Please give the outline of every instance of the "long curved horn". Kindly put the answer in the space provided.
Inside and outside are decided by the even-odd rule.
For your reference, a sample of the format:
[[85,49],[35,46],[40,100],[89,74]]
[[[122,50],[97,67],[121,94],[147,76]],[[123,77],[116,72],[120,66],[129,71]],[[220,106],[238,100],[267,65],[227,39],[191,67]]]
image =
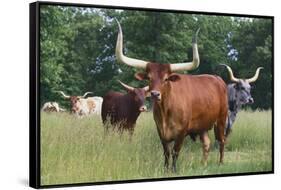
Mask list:
[[254,82],[258,79],[259,75],[261,69],[263,69],[263,67],[259,67],[259,69],[258,67],[255,74],[252,78],[246,79],[247,82],[250,83]]
[[148,97],[152,96],[151,95],[151,93],[149,91],[149,86],[146,86],[142,88],[145,92],[145,96]]
[[228,71],[230,78],[231,81],[235,82],[239,82],[241,80],[239,79],[235,77],[234,77],[231,67],[227,66],[229,65],[223,64],[219,64],[226,67]]
[[93,92],[87,92],[82,96],[81,97],[83,98],[87,96],[89,94],[93,94]]
[[115,53],[116,55],[117,61],[125,64],[129,66],[140,68],[141,68],[145,69],[148,62],[146,61],[130,58],[123,55],[123,38],[122,29],[120,24],[117,19],[115,19],[118,25],[119,30],[116,45],[116,49]]
[[195,69],[199,66],[200,62],[199,53],[198,54],[197,37],[200,30],[200,27],[196,32],[194,36],[193,37],[192,42],[193,56],[193,60],[192,62],[180,63],[172,64],[170,65],[171,71],[176,71],[191,70]]
[[125,84],[119,80],[117,81],[126,89],[130,91],[133,91],[134,89],[135,88],[130,86],[126,84]]
[[61,94],[62,94],[63,97],[67,99],[71,98],[70,97],[70,96],[65,95],[63,91],[55,91],[57,92]]

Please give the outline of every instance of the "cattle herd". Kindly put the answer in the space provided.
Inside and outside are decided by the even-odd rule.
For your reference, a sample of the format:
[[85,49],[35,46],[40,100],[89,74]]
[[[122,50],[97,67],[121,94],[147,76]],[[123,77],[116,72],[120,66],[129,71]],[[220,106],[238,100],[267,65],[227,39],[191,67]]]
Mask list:
[[[145,104],[146,97],[151,98],[153,116],[159,137],[163,147],[164,155],[164,164],[165,168],[169,168],[170,154],[172,157],[172,170],[176,173],[176,162],[184,140],[186,136],[190,136],[194,141],[198,135],[202,143],[204,165],[206,164],[210,147],[210,140],[208,135],[208,131],[213,128],[216,140],[219,144],[220,163],[223,162],[226,138],[230,133],[237,114],[243,105],[248,104],[252,104],[254,101],[251,95],[251,84],[257,80],[262,67],[259,67],[253,77],[248,79],[239,79],[234,76],[232,70],[228,65],[220,64],[227,69],[230,79],[233,83],[227,85],[219,76],[206,74],[198,75],[179,74],[177,71],[184,71],[193,70],[199,67],[200,62],[197,44],[198,29],[192,40],[193,59],[191,62],[181,63],[161,64],[127,57],[123,53],[123,37],[121,25],[116,19],[118,26],[118,33],[116,47],[116,57],[118,62],[133,67],[142,69],[143,71],[134,75],[137,80],[147,80],[149,85],[141,88],[132,87],[119,81],[119,82],[128,93],[123,93],[110,91],[102,97],[86,97],[93,92],[87,92],[82,96],[71,96],[67,95],[62,91],[57,91],[64,98],[69,100],[71,113],[81,117],[82,116],[96,114],[101,116],[105,129],[109,126],[118,126],[118,131],[128,130],[132,136],[137,119],[141,112],[147,111]],[[49,112],[61,112],[66,110],[59,107],[58,103],[54,102],[47,102],[42,106],[42,111]]]

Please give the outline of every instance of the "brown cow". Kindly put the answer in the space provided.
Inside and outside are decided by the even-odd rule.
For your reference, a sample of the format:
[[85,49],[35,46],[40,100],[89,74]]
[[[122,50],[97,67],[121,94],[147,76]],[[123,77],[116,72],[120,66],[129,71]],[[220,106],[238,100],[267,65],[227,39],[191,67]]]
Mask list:
[[123,39],[121,25],[118,22],[119,30],[116,47],[116,54],[117,60],[130,66],[144,69],[146,73],[138,73],[134,76],[140,80],[149,79],[149,88],[153,101],[153,113],[158,132],[163,146],[165,159],[165,167],[169,169],[170,146],[168,145],[174,142],[172,153],[173,164],[172,162],[173,171],[176,172],[176,161],[186,135],[199,135],[203,145],[203,152],[204,162],[206,165],[209,150],[210,142],[208,135],[208,131],[215,125],[215,137],[220,143],[220,163],[223,163],[225,138],[224,131],[227,115],[228,106],[227,101],[227,90],[226,85],[220,77],[212,75],[200,75],[194,76],[174,73],[175,71],[190,70],[197,68],[199,65],[199,57],[197,45],[197,38],[198,30],[193,38],[193,61],[188,63],[164,64],[154,63],[130,58],[123,55]]
[[124,129],[129,131],[132,136],[136,122],[136,121],[140,113],[147,110],[146,106],[144,104],[145,98],[147,95],[148,87],[140,88],[134,88],[127,85],[119,81],[122,86],[126,89],[128,93],[126,94],[121,93],[117,92],[108,92],[104,97],[102,105],[102,119],[104,124],[106,124],[108,118],[112,125],[117,126],[119,131],[122,132]]

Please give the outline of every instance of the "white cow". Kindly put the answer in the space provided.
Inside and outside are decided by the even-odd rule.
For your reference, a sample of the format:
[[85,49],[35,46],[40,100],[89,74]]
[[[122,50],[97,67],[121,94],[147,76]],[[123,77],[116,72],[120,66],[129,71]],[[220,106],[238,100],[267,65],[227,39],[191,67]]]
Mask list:
[[63,112],[66,110],[61,108],[60,108],[58,103],[56,102],[47,102],[43,105],[42,110],[42,111],[47,112]]
[[101,110],[103,99],[102,97],[94,96],[96,97],[93,97],[95,102],[96,108],[95,106],[94,114],[101,115]]

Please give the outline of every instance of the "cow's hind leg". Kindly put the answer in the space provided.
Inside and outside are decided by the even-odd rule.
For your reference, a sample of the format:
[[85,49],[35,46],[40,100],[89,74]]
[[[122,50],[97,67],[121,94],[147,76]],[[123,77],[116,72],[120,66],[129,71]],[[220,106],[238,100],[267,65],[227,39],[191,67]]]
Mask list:
[[204,165],[207,165],[207,161],[210,147],[210,140],[208,134],[208,132],[204,132],[200,135],[200,139],[202,143],[203,153],[203,161]]
[[219,162],[222,163],[223,163],[224,155],[225,138],[225,122],[226,124],[225,120],[219,120],[216,127],[215,132],[216,139],[219,141],[219,146],[220,158]]

